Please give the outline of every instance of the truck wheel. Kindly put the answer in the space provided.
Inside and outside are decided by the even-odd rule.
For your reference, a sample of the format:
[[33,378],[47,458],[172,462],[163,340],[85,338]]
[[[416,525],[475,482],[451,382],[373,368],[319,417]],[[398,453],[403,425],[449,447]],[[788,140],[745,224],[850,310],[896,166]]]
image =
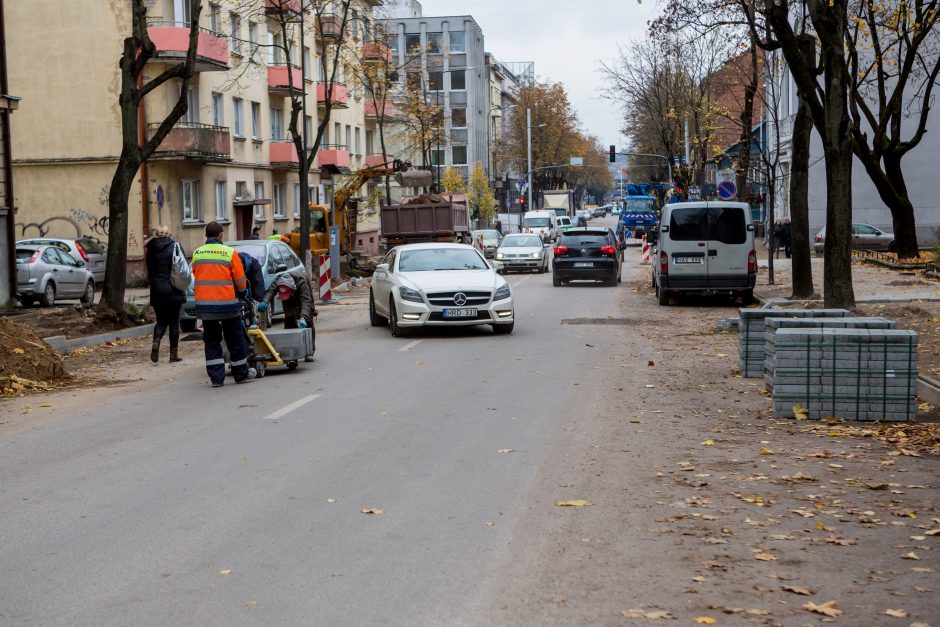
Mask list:
[[657,286],[656,290],[656,294],[658,299],[658,304],[662,306],[668,306],[670,302],[670,298],[666,291]]

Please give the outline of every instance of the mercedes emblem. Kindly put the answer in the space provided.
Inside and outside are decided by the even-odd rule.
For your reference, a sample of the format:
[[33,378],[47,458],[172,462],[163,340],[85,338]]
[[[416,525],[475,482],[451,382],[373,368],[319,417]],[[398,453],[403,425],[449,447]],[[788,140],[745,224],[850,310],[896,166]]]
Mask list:
[[461,292],[457,292],[453,297],[453,301],[456,306],[464,306],[467,302],[467,298],[465,294]]

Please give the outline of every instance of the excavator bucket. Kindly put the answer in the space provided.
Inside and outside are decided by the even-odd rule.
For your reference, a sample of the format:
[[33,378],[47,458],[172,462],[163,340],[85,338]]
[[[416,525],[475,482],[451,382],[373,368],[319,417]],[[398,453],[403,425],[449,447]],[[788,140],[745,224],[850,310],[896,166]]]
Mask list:
[[398,184],[403,187],[429,187],[432,183],[432,173],[424,170],[413,170],[405,172],[400,172],[395,175],[395,179]]

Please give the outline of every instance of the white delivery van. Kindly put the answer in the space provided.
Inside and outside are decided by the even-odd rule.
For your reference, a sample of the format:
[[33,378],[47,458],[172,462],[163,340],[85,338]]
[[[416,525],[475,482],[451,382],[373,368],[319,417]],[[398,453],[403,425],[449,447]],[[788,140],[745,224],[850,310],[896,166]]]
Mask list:
[[555,219],[556,215],[554,211],[540,210],[526,212],[523,216],[523,232],[538,234],[541,238],[543,242],[553,242],[556,238],[556,230]]
[[754,228],[750,218],[750,209],[747,204],[734,202],[683,202],[663,206],[657,254],[653,259],[653,282],[660,305],[668,305],[671,297],[686,294],[725,294],[741,297],[745,304],[752,303],[757,271],[757,262],[754,244]]

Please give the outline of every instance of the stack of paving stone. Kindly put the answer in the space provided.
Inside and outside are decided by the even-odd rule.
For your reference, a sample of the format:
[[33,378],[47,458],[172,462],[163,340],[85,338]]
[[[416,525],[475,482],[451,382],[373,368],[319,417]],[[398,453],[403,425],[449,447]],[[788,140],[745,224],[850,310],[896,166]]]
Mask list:
[[819,419],[833,417],[854,420],[876,420],[905,421],[914,419],[916,408],[918,335],[913,331],[889,329],[815,328],[783,328],[777,330],[775,339],[774,416],[790,417],[795,415],[794,405],[805,409],[807,419]]
[[765,349],[765,319],[770,318],[840,318],[849,316],[849,311],[842,309],[740,309],[740,343],[739,347],[740,367],[742,376],[750,378],[762,378],[764,373]]
[[776,363],[776,332],[783,328],[842,328],[865,329],[892,329],[897,328],[895,322],[882,317],[846,317],[842,318],[765,318],[765,343],[764,380],[767,389],[772,392],[774,388],[774,375]]

